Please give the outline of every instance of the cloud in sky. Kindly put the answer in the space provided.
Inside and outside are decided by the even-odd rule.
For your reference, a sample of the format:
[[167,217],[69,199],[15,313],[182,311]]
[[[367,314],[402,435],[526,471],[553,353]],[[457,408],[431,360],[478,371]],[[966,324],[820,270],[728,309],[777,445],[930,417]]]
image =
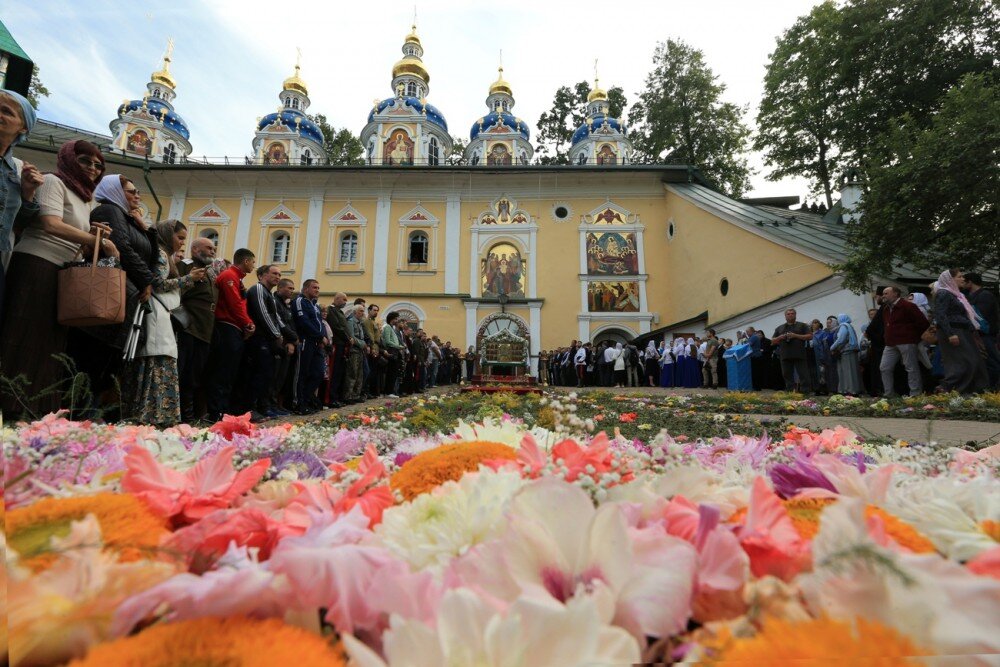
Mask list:
[[[39,105],[41,117],[105,134],[119,102],[140,97],[171,36],[175,43],[172,70],[178,83],[177,111],[189,124],[195,156],[241,156],[249,153],[256,119],[276,109],[282,80],[291,74],[298,46],[302,52],[302,76],[310,86],[311,112],[324,113],[333,124],[360,133],[374,99],[390,96],[391,70],[413,18],[413,5],[392,0],[376,4],[226,0],[143,3],[120,0],[79,0],[72,2],[14,3],[4,11],[4,23],[40,68],[42,80],[53,94]],[[445,114],[452,134],[464,138],[475,121],[486,112],[484,101],[502,50],[505,78],[511,83],[517,103],[514,111],[532,126],[550,106],[556,87],[592,79],[596,58],[602,86],[622,86],[631,103],[641,89],[657,42],[677,37],[704,51],[707,63],[727,87],[725,100],[749,107],[748,120],[755,116],[768,55],[778,35],[818,3],[814,0],[719,0],[600,1],[500,3],[464,0],[433,0],[419,3],[417,22],[431,78],[429,100]],[[759,154],[750,160],[759,173],[752,179],[754,196],[807,193],[803,178],[769,182]]]

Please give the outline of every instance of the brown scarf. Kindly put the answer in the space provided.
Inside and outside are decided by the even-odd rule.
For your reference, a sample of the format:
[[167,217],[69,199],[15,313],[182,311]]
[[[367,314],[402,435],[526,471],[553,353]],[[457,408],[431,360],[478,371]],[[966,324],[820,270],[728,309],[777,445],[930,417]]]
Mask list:
[[[89,142],[77,140],[64,143],[59,150],[57,157],[57,169],[55,174],[65,185],[85,202],[91,202],[97,183],[105,171],[104,159],[98,148]],[[100,161],[101,165],[96,181],[92,181],[77,160],[77,156],[85,155]]]

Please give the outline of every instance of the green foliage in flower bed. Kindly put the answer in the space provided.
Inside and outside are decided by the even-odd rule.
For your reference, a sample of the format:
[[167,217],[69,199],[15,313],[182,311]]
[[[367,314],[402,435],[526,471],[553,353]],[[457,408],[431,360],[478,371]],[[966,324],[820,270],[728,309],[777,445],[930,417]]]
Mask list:
[[500,420],[505,418],[522,420],[527,428],[539,427],[557,431],[619,434],[627,438],[647,441],[663,429],[673,436],[686,436],[691,439],[729,436],[730,434],[759,436],[766,431],[773,437],[780,436],[788,425],[783,417],[759,421],[740,415],[726,415],[717,411],[705,412],[683,402],[664,401],[657,397],[615,395],[609,392],[594,392],[577,395],[552,392],[542,396],[530,394],[468,392],[404,399],[346,415],[333,415],[327,419],[351,428],[389,423],[411,434],[448,432],[462,420],[468,423],[488,419]]
[[[765,394],[754,392],[723,392],[716,394],[648,394],[641,396],[650,400],[649,406],[661,406],[671,409],[685,409],[703,413],[842,416],[859,417],[885,417],[923,419],[955,419],[1000,422],[1000,393],[989,393],[977,396],[961,396],[954,393],[892,399],[854,398],[837,395],[829,397],[808,397],[798,393],[780,392]],[[619,398],[614,394],[598,390],[587,396],[600,396],[605,401]]]

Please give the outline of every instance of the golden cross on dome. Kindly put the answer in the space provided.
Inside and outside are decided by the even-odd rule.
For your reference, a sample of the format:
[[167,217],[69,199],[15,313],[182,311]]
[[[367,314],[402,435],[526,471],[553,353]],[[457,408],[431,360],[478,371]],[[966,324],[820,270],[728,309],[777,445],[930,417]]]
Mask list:
[[599,87],[598,66],[598,59],[595,58],[594,63],[594,85],[595,89]]
[[164,58],[164,60],[168,62],[171,60],[174,43],[173,37],[168,38],[167,49]]
[[300,71],[301,63],[301,50],[298,46],[296,49],[297,55],[295,67],[295,73],[297,77]]

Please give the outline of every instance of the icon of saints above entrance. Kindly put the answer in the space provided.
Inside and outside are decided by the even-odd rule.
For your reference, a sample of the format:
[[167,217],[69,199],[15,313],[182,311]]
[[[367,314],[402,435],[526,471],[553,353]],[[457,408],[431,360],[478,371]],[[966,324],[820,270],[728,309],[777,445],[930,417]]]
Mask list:
[[482,295],[487,298],[505,295],[510,298],[525,298],[524,286],[526,279],[524,263],[518,250],[515,246],[509,243],[500,243],[491,247],[486,257],[481,260],[482,264],[481,269]]

